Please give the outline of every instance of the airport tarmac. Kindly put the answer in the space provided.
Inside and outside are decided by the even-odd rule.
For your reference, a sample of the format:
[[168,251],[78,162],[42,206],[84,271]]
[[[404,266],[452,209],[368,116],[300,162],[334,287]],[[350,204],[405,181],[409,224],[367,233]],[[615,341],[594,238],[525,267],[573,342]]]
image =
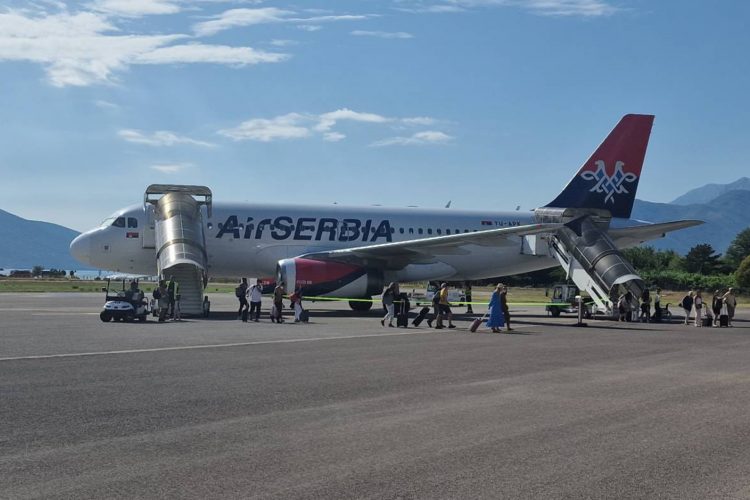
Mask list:
[[355,318],[343,304],[311,304],[311,324],[271,324],[266,315],[260,323],[240,323],[236,318],[234,296],[213,296],[214,319],[165,323],[100,323],[101,294],[0,294],[0,498],[575,498],[750,498],[750,311],[741,309],[733,328],[698,328],[676,324],[647,324],[588,321],[588,328],[572,327],[574,317],[548,318],[541,308],[515,307],[515,334],[469,333],[467,316],[455,330],[381,328],[377,315]]

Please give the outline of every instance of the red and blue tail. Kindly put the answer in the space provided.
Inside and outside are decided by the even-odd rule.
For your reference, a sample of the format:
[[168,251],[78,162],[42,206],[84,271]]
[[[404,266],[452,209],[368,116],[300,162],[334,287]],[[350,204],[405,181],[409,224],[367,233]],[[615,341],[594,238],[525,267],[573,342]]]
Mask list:
[[611,212],[613,217],[629,218],[631,213],[654,118],[653,115],[628,114],[623,117],[598,148],[558,196],[546,207],[571,208],[588,208],[605,209]]

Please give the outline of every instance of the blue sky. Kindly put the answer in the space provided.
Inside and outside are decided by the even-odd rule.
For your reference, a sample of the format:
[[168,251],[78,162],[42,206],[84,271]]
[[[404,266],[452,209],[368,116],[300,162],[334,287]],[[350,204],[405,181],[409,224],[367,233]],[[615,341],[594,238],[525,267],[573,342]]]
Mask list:
[[449,201],[461,209],[530,209],[551,201],[624,113],[649,113],[657,115],[637,197],[666,203],[690,189],[711,182],[726,183],[748,174],[750,106],[750,36],[744,24],[750,17],[750,1],[555,0],[411,0],[353,1],[93,0],[82,2],[0,0],[0,208],[24,217],[55,222],[80,230],[89,229],[119,207],[140,202],[149,183],[203,184],[212,188],[216,200],[438,207]]

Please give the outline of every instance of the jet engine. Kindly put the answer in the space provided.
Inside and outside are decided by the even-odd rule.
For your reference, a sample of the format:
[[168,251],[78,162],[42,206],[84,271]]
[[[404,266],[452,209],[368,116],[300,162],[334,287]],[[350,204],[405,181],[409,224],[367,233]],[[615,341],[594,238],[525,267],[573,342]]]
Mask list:
[[277,266],[277,282],[284,282],[286,289],[291,293],[292,289],[302,288],[304,296],[328,296],[346,298],[369,298],[382,292],[383,286],[383,275],[381,271],[345,263],[330,261],[322,261],[298,257],[280,260]]

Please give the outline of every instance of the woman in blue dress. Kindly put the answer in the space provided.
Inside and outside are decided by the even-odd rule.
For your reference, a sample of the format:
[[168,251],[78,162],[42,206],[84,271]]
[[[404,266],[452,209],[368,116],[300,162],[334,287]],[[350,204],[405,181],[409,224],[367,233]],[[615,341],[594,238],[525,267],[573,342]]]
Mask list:
[[505,324],[503,311],[501,305],[501,300],[500,295],[503,287],[500,283],[493,292],[491,298],[489,305],[489,312],[488,310],[489,317],[486,323],[487,327],[491,328],[493,333],[501,333],[500,329]]

